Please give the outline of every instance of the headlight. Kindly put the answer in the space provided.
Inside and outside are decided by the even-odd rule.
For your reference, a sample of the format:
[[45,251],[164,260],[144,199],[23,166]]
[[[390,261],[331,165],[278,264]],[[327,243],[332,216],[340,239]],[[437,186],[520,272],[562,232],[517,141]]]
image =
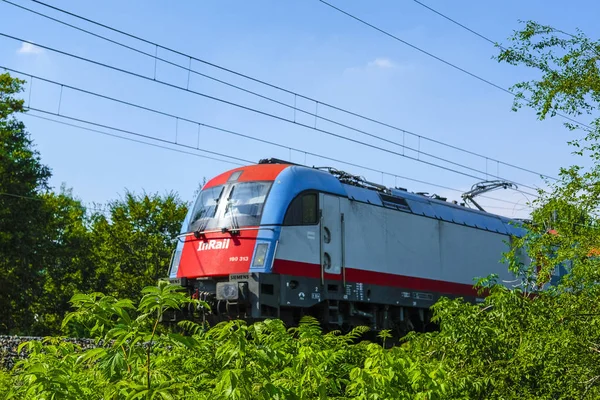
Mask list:
[[217,300],[237,300],[239,295],[238,284],[237,282],[219,282],[216,286],[216,296]]
[[267,243],[261,243],[257,245],[255,253],[254,260],[252,266],[255,267],[260,267],[264,266],[267,253],[268,245]]

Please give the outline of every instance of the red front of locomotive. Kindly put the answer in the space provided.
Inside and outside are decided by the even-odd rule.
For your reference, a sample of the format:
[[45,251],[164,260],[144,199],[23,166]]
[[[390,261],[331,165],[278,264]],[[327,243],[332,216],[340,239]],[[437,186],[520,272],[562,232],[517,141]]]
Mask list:
[[170,279],[196,279],[226,277],[233,274],[248,274],[255,251],[257,237],[264,205],[274,180],[287,165],[277,164],[262,164],[243,167],[228,171],[212,179],[204,186],[184,224],[170,272]]

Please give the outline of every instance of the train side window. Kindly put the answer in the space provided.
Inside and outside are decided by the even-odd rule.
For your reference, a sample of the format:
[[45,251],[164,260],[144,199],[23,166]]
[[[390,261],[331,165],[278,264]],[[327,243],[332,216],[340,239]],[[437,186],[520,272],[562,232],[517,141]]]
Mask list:
[[311,194],[306,194],[302,196],[302,224],[317,224],[317,217],[318,213],[317,206],[317,193],[309,193]]
[[290,205],[286,213],[284,220],[284,225],[313,225],[318,223],[318,198],[316,193],[306,193],[295,198]]

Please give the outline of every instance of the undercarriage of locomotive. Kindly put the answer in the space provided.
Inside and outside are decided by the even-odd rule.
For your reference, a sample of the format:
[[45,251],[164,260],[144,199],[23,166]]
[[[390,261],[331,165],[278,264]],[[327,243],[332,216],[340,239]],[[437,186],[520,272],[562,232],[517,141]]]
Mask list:
[[289,327],[298,325],[304,316],[312,316],[320,322],[324,331],[339,330],[344,333],[358,326],[368,326],[373,333],[388,329],[394,337],[401,337],[410,331],[429,331],[436,330],[437,326],[431,322],[431,306],[439,298],[439,294],[374,285],[337,281],[331,281],[285,275],[252,273],[231,275],[222,277],[190,280],[184,278],[170,281],[185,287],[192,298],[200,300],[199,305],[192,305],[181,312],[165,315],[163,322],[172,323],[182,320],[190,320],[207,324],[211,326],[221,321],[236,320],[244,320],[250,323],[267,319],[280,319]]
[[198,302],[191,302],[183,309],[178,312],[174,312],[166,313],[162,322],[169,323],[177,322],[183,320],[190,320],[196,322],[206,323],[213,325],[219,322],[236,319],[247,320],[252,320],[250,298],[250,294],[247,281],[230,281],[230,277],[221,277],[219,278],[210,278],[190,280],[184,278],[170,279],[171,283],[180,285],[186,288],[188,295],[193,299],[198,300]]

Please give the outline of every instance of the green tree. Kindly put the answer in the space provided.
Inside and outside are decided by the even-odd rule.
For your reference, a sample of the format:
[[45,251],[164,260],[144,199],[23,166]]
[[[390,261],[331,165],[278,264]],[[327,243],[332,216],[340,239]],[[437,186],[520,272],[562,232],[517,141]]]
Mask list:
[[93,281],[95,274],[95,267],[91,261],[92,242],[89,230],[89,214],[81,202],[73,197],[72,192],[63,186],[58,193],[48,193],[43,196],[45,211],[51,215],[46,226],[39,233],[44,235],[43,256],[43,269],[40,276],[43,286],[41,298],[32,299],[32,306],[35,311],[36,322],[32,327],[32,332],[36,334],[46,334],[59,332],[62,319],[71,308],[70,300],[75,293],[85,293],[94,290]]
[[[435,307],[435,318],[440,324],[440,332],[426,335],[411,335],[405,344],[416,350],[413,354],[429,365],[428,372],[440,367],[445,372],[446,398],[529,399],[549,399],[598,398],[600,394],[600,335],[597,328],[600,324],[600,288],[597,284],[600,277],[600,232],[597,218],[600,199],[600,120],[598,116],[600,101],[600,76],[599,71],[600,43],[591,40],[579,32],[573,35],[530,21],[511,37],[512,45],[501,50],[498,61],[532,68],[540,74],[538,79],[518,83],[512,88],[517,94],[514,105],[515,111],[525,105],[535,109],[539,119],[567,115],[566,127],[578,136],[568,142],[581,158],[575,165],[561,168],[558,181],[548,181],[549,190],[539,192],[540,197],[533,202],[534,209],[526,237],[512,241],[512,247],[506,256],[513,270],[521,274],[523,280],[520,286],[509,290],[489,280],[486,284],[492,294],[480,305],[470,305],[458,300],[441,300]],[[524,266],[518,253],[525,248],[532,262]],[[584,124],[575,122],[587,116],[592,121]],[[567,273],[561,278],[555,275],[561,271]],[[538,151],[543,152],[543,143]]]
[[96,269],[94,284],[95,290],[123,298],[136,299],[143,287],[157,283],[158,279],[166,277],[171,257],[175,244],[175,236],[179,233],[182,222],[187,212],[187,207],[175,194],[171,193],[161,196],[157,194],[151,195],[136,195],[127,191],[124,198],[109,203],[106,214],[96,213],[93,218],[91,229],[92,244],[91,257]]
[[0,333],[44,334],[58,331],[62,317],[69,309],[69,299],[76,293],[99,290],[130,299],[138,295],[143,287],[153,283],[166,275],[176,235],[187,211],[186,207],[175,194],[138,196],[127,192],[124,198],[107,204],[107,215],[100,212],[87,213],[85,207],[64,187],[57,193],[51,192],[48,181],[51,176],[50,169],[43,165],[22,122],[16,119],[14,115],[24,111],[22,100],[17,97],[22,90],[23,81],[2,73],[0,82]]
[[[564,283],[574,290],[584,289],[600,278],[597,258],[589,256],[600,250],[600,232],[598,224],[598,213],[600,201],[600,118],[598,113],[600,105],[600,42],[592,40],[579,31],[575,34],[566,33],[558,29],[528,20],[522,30],[516,32],[510,39],[514,45],[501,51],[498,57],[498,61],[531,68],[539,74],[539,79],[517,83],[513,88],[517,94],[514,105],[516,110],[526,104],[535,109],[540,120],[562,114],[569,118],[564,124],[578,136],[569,141],[575,155],[580,156],[580,162],[568,167],[561,168],[558,181],[548,182],[549,190],[540,192],[540,198],[534,202],[533,224],[528,227],[532,233],[518,244],[526,244],[537,257],[533,267],[541,270],[535,273],[538,286],[544,284],[559,265],[568,266],[571,272]],[[556,235],[545,234],[550,224]]]
[[48,190],[48,180],[51,175],[50,169],[42,164],[23,123],[15,118],[16,114],[24,112],[23,101],[17,97],[22,90],[23,81],[11,77],[8,73],[0,74],[0,306],[0,332],[17,332],[25,330],[33,323],[32,299],[39,298],[42,292],[40,275],[43,268],[43,258],[42,249],[45,241],[40,233],[46,225],[51,215],[46,210],[41,195]]

